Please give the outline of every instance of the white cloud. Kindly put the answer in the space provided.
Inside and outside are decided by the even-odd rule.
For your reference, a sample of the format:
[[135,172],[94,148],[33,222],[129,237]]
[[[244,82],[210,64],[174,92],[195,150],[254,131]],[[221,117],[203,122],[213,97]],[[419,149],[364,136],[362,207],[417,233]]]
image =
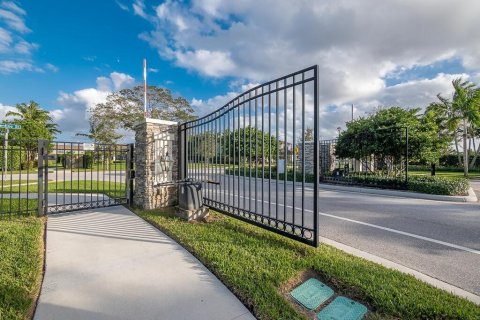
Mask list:
[[83,57],[83,60],[90,62],[94,62],[97,58],[96,56],[85,56],[87,57]]
[[96,79],[97,89],[101,91],[111,91],[112,84],[112,80],[110,78],[101,76],[103,77],[99,77]]
[[30,62],[26,61],[1,60],[0,60],[0,74],[6,74],[17,73],[23,71],[43,72],[43,69],[39,68],[35,66]]
[[114,87],[113,89],[116,90],[124,89],[125,88],[130,87],[135,83],[135,79],[129,75],[122,73],[114,72],[110,74],[110,77],[113,83]]
[[[151,29],[138,36],[157,50],[160,56],[183,68],[211,78],[227,78],[232,85],[231,92],[208,99],[192,99],[191,103],[201,116],[215,110],[246,89],[237,86],[242,83],[263,82],[317,63],[319,70],[319,86],[320,124],[322,137],[335,138],[337,127],[345,128],[345,122],[351,120],[351,104],[355,104],[355,116],[362,116],[380,106],[424,107],[435,100],[438,93],[449,94],[452,79],[459,76],[480,79],[480,44],[472,38],[479,30],[480,1],[466,0],[461,5],[447,0],[426,0],[358,1],[342,0],[308,1],[273,0],[255,1],[201,0],[185,3],[167,0],[152,8],[142,7],[142,16],[151,23]],[[450,74],[438,68],[423,78],[408,81],[402,78],[416,67],[439,65],[446,61],[459,61],[465,70],[464,74]],[[307,113],[309,121],[313,116],[311,92],[307,97]],[[393,79],[397,76],[398,85],[387,86],[385,78]]]
[[235,65],[231,58],[229,53],[219,51],[197,50],[198,51],[176,52],[177,65],[191,69],[195,68],[207,76],[217,77],[229,75],[235,67]]
[[59,71],[59,68],[56,66],[50,63],[47,63],[45,66],[45,68],[55,73]]
[[191,102],[191,106],[195,109],[197,115],[202,116],[210,113],[222,107],[227,103],[239,94],[236,92],[230,92],[224,95],[219,95],[205,100],[193,98]]
[[464,1],[461,6],[451,1],[426,0],[421,2],[411,0],[379,1],[369,0],[360,2],[344,0],[316,1],[301,1],[294,4],[289,0],[241,1],[201,0],[186,4],[167,0],[153,8],[142,7],[141,15],[153,24],[151,30],[139,36],[157,50],[162,57],[171,60],[177,65],[209,77],[231,77],[256,81],[264,81],[318,63],[320,72],[320,101],[322,105],[341,104],[354,100],[360,100],[382,92],[386,87],[384,79],[390,73],[401,68],[409,69],[415,66],[423,66],[447,59],[456,58],[471,72],[480,70],[479,44],[471,39],[479,27],[480,2],[473,0]]
[[[346,129],[346,122],[351,121],[351,105],[354,104],[354,118],[365,116],[373,112],[379,107],[401,106],[408,108],[418,108],[423,109],[432,102],[436,101],[438,92],[449,97],[452,93],[451,81],[458,77],[469,78],[468,74],[440,74],[434,78],[414,80],[383,88],[370,95],[358,100],[353,100],[342,104],[326,106],[320,104],[319,111],[319,126],[321,139],[334,139],[337,135],[337,128]],[[258,85],[253,83],[236,86],[236,90],[204,100],[193,98],[191,103],[199,117],[208,114],[218,109],[244,92]],[[305,108],[305,126],[312,128],[314,116],[313,107],[313,88],[306,85]],[[292,90],[288,90],[287,96],[288,142],[293,140],[293,106]],[[296,129],[297,138],[301,136],[301,115],[299,111],[301,104],[301,91],[297,86],[296,97]],[[283,107],[283,91],[281,91],[279,105],[279,120],[283,125],[285,114]],[[268,119],[267,99],[265,102],[265,111],[264,118]],[[284,125],[279,127],[280,137],[284,136]],[[275,120],[272,124],[272,132],[275,132]],[[272,94],[272,105],[276,104]],[[275,110],[271,117],[276,117]],[[266,131],[269,127],[265,125]],[[241,118],[241,125],[244,119]]]
[[130,76],[126,74],[117,72],[112,72],[109,77],[98,77],[96,80],[96,88],[87,88],[75,91],[71,93],[60,92],[56,102],[62,107],[51,111],[51,115],[58,124],[62,132],[61,137],[65,139],[74,140],[78,140],[77,133],[87,133],[89,129],[89,125],[88,121],[89,117],[88,111],[97,104],[105,102],[108,95],[114,90],[118,90],[125,87],[134,85],[134,79]]
[[116,3],[119,7],[121,9],[124,11],[127,11],[128,13],[129,9],[128,6],[124,4],[119,1],[116,1]]
[[13,40],[11,34],[8,30],[5,29],[0,27],[0,52],[4,52],[8,51]]
[[11,111],[15,111],[15,108],[11,106],[5,105],[4,106],[1,102],[0,104],[0,119],[5,119],[5,116],[7,112]]
[[27,33],[32,31],[26,26],[23,16],[24,15],[19,15],[12,11],[7,10],[3,9],[0,8],[0,17],[3,18],[4,23],[6,24],[12,29],[21,33]]
[[145,4],[143,0],[135,0],[135,1],[132,5],[133,10],[134,14],[135,14],[143,18],[148,18],[148,16],[145,12]]
[[17,42],[13,47],[13,51],[16,53],[23,55],[31,55],[33,51],[37,49],[38,48],[38,44],[28,42],[22,39],[21,39],[17,41]]
[[1,6],[17,14],[22,15],[26,15],[26,11],[20,7],[12,1],[2,1]]
[[[25,21],[26,15],[26,11],[20,7],[13,1],[2,1],[0,4],[0,53],[2,53],[0,64],[0,73],[6,74],[24,71],[44,72],[42,68],[35,66],[31,58],[34,51],[38,49],[39,45],[35,43],[25,40],[25,34],[32,32],[26,25]],[[52,70],[47,67],[47,70]]]

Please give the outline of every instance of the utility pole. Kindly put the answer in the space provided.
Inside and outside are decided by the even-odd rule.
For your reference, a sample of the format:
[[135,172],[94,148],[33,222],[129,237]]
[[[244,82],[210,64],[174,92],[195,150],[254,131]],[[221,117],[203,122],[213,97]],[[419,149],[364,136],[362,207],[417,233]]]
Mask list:
[[354,104],[352,104],[351,107],[351,119],[353,122],[354,118]]

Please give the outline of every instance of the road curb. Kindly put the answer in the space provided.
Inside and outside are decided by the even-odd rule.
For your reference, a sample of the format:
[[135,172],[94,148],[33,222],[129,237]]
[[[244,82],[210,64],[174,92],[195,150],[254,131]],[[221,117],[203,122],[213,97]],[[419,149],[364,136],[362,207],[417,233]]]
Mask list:
[[348,186],[341,186],[337,185],[320,183],[319,186],[322,189],[332,190],[339,191],[345,191],[362,193],[383,195],[390,196],[421,199],[428,200],[444,201],[455,202],[478,202],[477,196],[471,187],[469,188],[467,196],[456,196],[438,195],[428,194],[413,192],[383,189],[367,188]]
[[385,267],[405,273],[413,276],[417,279],[427,283],[437,288],[441,289],[479,305],[480,305],[480,296],[474,294],[452,285],[405,266],[361,250],[357,249],[336,241],[324,237],[320,237],[320,242],[334,247],[352,255],[381,265]]

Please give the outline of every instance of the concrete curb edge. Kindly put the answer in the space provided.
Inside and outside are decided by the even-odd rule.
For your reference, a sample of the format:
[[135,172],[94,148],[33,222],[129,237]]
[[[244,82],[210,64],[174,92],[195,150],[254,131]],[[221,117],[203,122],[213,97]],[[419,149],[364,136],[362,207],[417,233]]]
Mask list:
[[352,255],[381,265],[385,267],[405,273],[413,276],[419,280],[423,281],[437,288],[441,289],[479,305],[480,305],[480,296],[474,294],[452,285],[437,279],[415,270],[378,256],[372,254],[349,246],[327,238],[320,237],[320,242],[334,247]]
[[383,189],[367,188],[348,186],[341,186],[337,185],[320,183],[319,185],[320,189],[334,190],[339,191],[346,191],[362,193],[383,195],[390,196],[409,198],[423,199],[428,200],[444,201],[455,202],[477,202],[478,200],[476,195],[472,188],[470,187],[468,192],[468,196],[457,196],[437,195],[420,193],[414,192],[391,190]]

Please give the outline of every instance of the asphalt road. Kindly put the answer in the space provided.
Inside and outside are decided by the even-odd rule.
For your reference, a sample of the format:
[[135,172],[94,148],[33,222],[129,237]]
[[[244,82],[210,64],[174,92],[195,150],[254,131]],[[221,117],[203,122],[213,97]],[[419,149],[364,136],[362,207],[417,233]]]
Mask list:
[[[365,251],[421,272],[480,296],[480,203],[458,203],[385,196],[342,191],[320,190],[320,198],[319,207],[320,235],[355,248]],[[209,180],[219,181],[221,185],[206,184],[204,196],[222,201],[233,203],[237,206],[261,213],[272,216],[292,222],[294,217],[297,224],[302,222],[302,189],[300,184],[296,183],[295,194],[292,183],[280,183],[277,196],[276,184],[263,181],[263,200],[262,198],[262,179],[250,180],[242,178],[233,180],[232,176],[210,175]],[[304,215],[304,224],[311,227],[313,219],[313,191],[311,183],[305,188]],[[294,198],[296,210],[292,210]],[[272,203],[268,209],[269,196]]]

